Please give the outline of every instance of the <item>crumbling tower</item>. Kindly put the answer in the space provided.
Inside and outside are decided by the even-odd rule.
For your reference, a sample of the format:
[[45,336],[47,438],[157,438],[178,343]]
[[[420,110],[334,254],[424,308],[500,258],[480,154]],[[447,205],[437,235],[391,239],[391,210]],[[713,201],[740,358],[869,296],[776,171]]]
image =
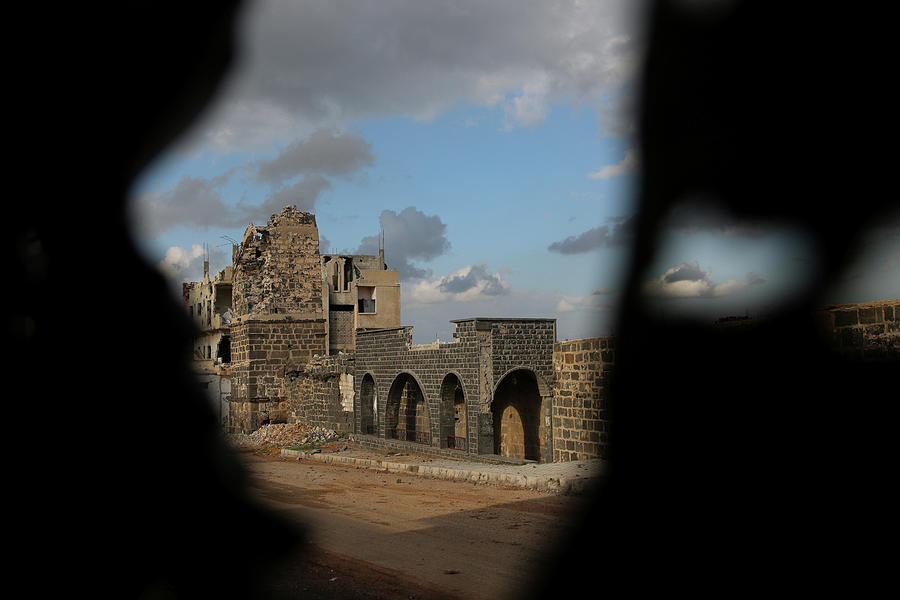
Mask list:
[[316,354],[327,354],[327,314],[324,308],[318,232],[314,215],[297,210],[295,206],[287,206],[278,214],[272,216],[265,227],[248,225],[241,244],[233,249],[232,303],[234,315],[232,323],[232,371],[231,428],[252,431],[265,422],[282,420],[285,409],[284,384],[287,378]]

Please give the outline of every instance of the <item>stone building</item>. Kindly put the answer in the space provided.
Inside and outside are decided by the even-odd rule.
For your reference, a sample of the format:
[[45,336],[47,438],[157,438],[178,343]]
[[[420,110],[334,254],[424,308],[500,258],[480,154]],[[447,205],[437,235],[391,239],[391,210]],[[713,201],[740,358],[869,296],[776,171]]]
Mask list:
[[454,321],[454,341],[420,345],[412,344],[412,328],[400,326],[400,290],[397,272],[387,268],[384,255],[320,254],[315,216],[290,206],[272,216],[264,227],[250,225],[232,252],[232,265],[210,281],[206,265],[203,281],[184,285],[184,305],[199,327],[194,360],[201,377],[219,377],[218,390],[230,385],[224,418],[227,430],[249,432],[268,422],[300,422],[351,433],[360,444],[379,447],[413,444],[418,452],[494,455],[544,461],[602,457],[606,441],[604,377],[613,361],[613,341],[606,338],[557,343],[555,319],[468,318]]
[[[607,392],[615,364],[615,338],[608,337],[556,342],[556,319],[472,318],[454,320],[453,341],[412,344],[412,327],[400,325],[400,291],[397,273],[387,268],[382,250],[378,255],[320,254],[315,216],[290,206],[271,217],[265,227],[249,225],[240,244],[233,248],[233,264],[211,279],[205,264],[203,281],[183,285],[184,306],[199,328],[193,355],[198,374],[218,403],[228,395],[222,414],[227,430],[249,432],[268,422],[299,422],[349,433],[357,444],[368,447],[409,449],[428,455],[477,455],[486,460],[512,458],[549,462],[606,457],[610,425]],[[865,357],[897,356],[900,350],[900,300],[830,307],[816,314],[824,335],[838,351]],[[755,326],[755,320],[731,316],[714,324],[723,332]]]
[[378,256],[362,255],[341,255],[335,254],[321,255],[322,280],[327,287],[328,327],[328,347],[331,354],[341,351],[352,351],[355,347],[355,337],[357,329],[370,329],[399,326],[400,322],[400,289],[397,270],[388,270],[384,260],[384,253],[381,249]]
[[452,320],[456,328],[453,341],[413,345],[411,326],[359,332],[355,359],[354,440],[370,447],[407,447],[426,454],[445,455],[459,452],[548,462],[604,457],[607,444],[606,381],[614,363],[614,339],[594,338],[556,343],[556,319],[476,318]]
[[240,244],[233,247],[231,265],[210,281],[206,262],[203,281],[183,284],[183,304],[199,329],[194,346],[194,364],[202,384],[213,393],[229,397],[224,409],[219,411],[228,429],[253,430],[263,423],[287,419],[288,390],[312,359],[354,350],[356,329],[400,325],[400,299],[397,272],[388,269],[382,252],[377,255],[320,255],[318,231],[314,215],[289,206],[270,218],[265,226],[248,225]]

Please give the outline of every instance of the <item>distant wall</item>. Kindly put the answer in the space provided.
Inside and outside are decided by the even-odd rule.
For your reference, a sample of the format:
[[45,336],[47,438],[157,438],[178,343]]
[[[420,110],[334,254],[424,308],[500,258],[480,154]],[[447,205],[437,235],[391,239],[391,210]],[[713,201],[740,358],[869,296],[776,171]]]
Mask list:
[[842,353],[868,359],[900,359],[900,299],[885,301],[831,306],[816,313],[817,320],[823,333],[831,345]]

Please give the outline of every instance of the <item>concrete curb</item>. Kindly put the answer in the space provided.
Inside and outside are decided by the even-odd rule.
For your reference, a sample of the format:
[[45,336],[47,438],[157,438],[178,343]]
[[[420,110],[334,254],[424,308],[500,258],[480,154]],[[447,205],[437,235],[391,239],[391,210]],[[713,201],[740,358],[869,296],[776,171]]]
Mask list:
[[419,476],[458,481],[513,486],[531,489],[557,492],[567,494],[579,494],[592,488],[599,481],[600,477],[582,477],[572,478],[528,475],[512,472],[493,471],[406,463],[343,456],[332,453],[310,453],[305,451],[282,449],[280,455],[301,459],[309,458],[327,463],[336,463],[394,473],[409,473]]

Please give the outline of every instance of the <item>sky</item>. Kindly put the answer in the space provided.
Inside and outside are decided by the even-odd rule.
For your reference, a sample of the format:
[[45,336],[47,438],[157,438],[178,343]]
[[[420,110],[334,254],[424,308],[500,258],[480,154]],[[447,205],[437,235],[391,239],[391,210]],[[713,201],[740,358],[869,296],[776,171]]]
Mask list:
[[[424,343],[453,336],[450,320],[477,316],[556,318],[559,341],[614,334],[617,304],[625,284],[641,166],[634,113],[642,51],[641,1],[467,0],[291,1],[269,0],[245,3],[239,25],[236,60],[214,99],[193,125],[144,171],[130,192],[129,210],[140,251],[174,283],[202,279],[202,261],[208,255],[213,274],[230,264],[231,246],[250,222],[262,225],[286,204],[316,214],[322,253],[375,253],[383,230],[387,266],[400,272],[402,324],[414,326],[414,342]],[[763,316],[800,289],[815,269],[815,248],[803,232],[764,223],[741,222],[710,210],[702,198],[689,198],[674,210],[653,267],[645,276],[645,298],[662,312],[708,320],[731,315]],[[900,222],[899,218],[874,229],[852,270],[835,276],[829,303],[900,298]]]

